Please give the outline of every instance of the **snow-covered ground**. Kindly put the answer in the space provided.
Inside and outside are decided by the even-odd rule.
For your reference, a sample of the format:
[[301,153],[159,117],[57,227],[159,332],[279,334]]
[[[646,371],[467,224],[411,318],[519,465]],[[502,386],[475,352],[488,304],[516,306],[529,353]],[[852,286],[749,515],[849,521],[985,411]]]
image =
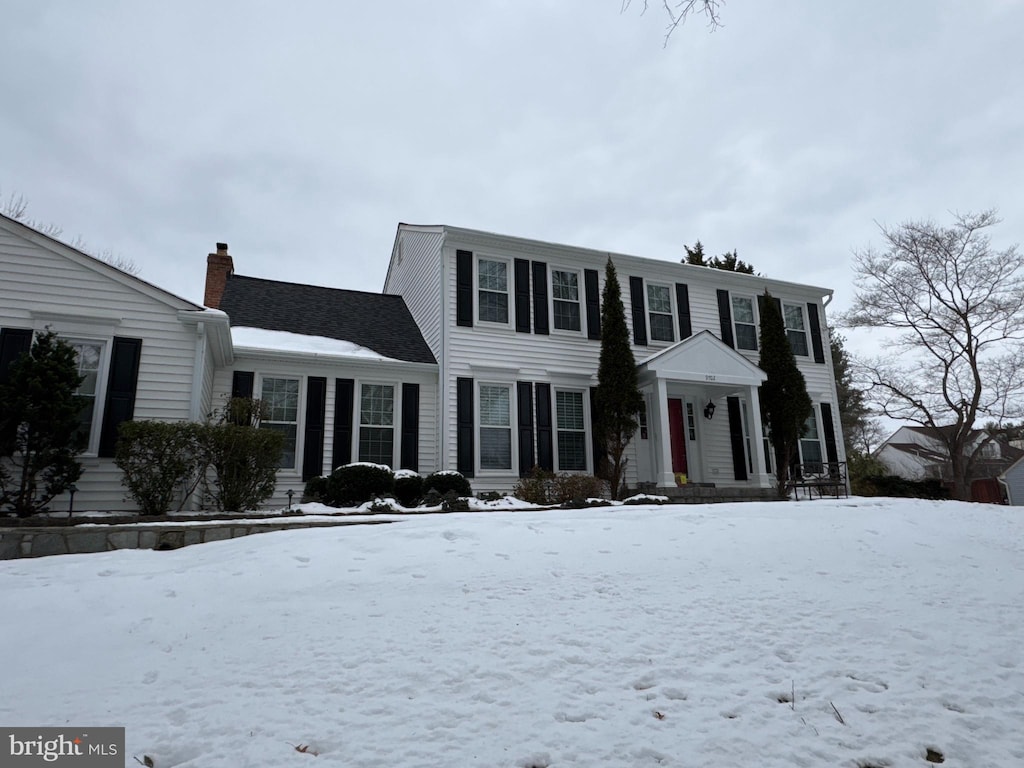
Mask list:
[[852,499],[835,501],[421,515],[394,524],[287,531],[162,552],[129,551],[0,562],[0,721],[6,725],[126,725],[128,767],[148,754],[157,768],[405,767],[786,766],[926,766],[928,754],[950,766],[1024,766],[1024,520],[1019,509],[945,502]]

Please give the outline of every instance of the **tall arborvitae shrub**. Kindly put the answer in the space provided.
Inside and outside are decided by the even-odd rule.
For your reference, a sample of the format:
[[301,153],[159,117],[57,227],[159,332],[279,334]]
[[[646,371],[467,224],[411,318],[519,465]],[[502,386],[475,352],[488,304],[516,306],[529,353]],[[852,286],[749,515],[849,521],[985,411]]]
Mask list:
[[601,320],[601,345],[595,403],[596,423],[594,427],[599,445],[603,446],[606,454],[596,474],[608,482],[612,499],[618,499],[624,485],[624,477],[627,461],[626,450],[638,426],[638,414],[642,406],[642,396],[638,387],[635,361],[630,344],[619,282],[614,264],[609,257],[606,266],[605,284],[602,295]]
[[798,442],[805,432],[806,423],[812,412],[812,402],[807,392],[805,380],[797,365],[785,328],[778,302],[766,291],[760,301],[760,345],[761,349],[760,366],[768,376],[760,388],[760,402],[763,419],[770,429],[771,442],[775,458],[777,490],[781,498],[788,498],[791,486],[791,465],[798,457]]
[[0,509],[13,512],[20,517],[27,517],[45,509],[51,500],[68,489],[81,475],[82,467],[75,457],[86,445],[88,436],[82,426],[82,408],[90,406],[75,394],[83,379],[78,370],[76,351],[50,331],[36,336],[29,352],[16,359],[8,369],[6,380],[0,386]]

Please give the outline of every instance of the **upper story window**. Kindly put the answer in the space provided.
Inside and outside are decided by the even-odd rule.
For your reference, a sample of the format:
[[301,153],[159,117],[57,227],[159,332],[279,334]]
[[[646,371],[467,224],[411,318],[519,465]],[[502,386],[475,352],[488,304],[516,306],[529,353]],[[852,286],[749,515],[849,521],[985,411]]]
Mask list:
[[359,461],[371,462],[391,466],[394,462],[394,431],[395,389],[392,385],[362,384],[360,392],[359,447],[358,451]]
[[647,291],[650,340],[671,342],[675,341],[672,301],[672,293],[669,285],[647,284]]
[[93,437],[96,433],[100,381],[104,344],[96,341],[88,341],[68,340],[67,343],[75,350],[78,374],[83,377],[76,394],[83,406],[79,414],[80,430],[88,440],[87,446],[89,451],[95,450]]
[[586,471],[586,439],[583,400],[583,393],[578,391],[568,391],[556,390],[556,414],[558,453],[558,471]]
[[280,432],[284,438],[280,467],[284,469],[294,469],[296,465],[297,433],[299,405],[299,378],[279,378],[263,377],[261,388],[261,398],[266,409],[266,414],[262,421],[262,427]]
[[787,335],[794,355],[809,356],[806,327],[804,317],[804,310],[801,304],[791,304],[785,303],[783,307],[784,322]]
[[551,269],[551,276],[553,317],[554,327],[559,330],[576,331],[581,331],[581,316],[579,282],[579,273],[574,271]]
[[731,300],[732,308],[732,317],[734,329],[734,336],[737,349],[757,351],[758,347],[757,330],[754,309],[754,301],[752,297],[733,296]]
[[480,384],[479,389],[479,450],[481,470],[512,470],[511,401],[511,385]]
[[478,317],[481,322],[488,322],[508,324],[509,320],[509,292],[508,263],[504,261],[481,258],[477,262],[478,298]]

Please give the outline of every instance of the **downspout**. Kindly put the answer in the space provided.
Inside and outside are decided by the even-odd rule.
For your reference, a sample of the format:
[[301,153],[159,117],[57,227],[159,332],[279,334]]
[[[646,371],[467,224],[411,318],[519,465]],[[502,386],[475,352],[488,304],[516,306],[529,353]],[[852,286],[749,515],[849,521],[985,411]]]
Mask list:
[[196,326],[196,335],[191,395],[190,400],[190,412],[189,419],[193,422],[199,422],[203,420],[202,405],[202,392],[207,355],[206,354],[207,342],[205,322],[199,321]]

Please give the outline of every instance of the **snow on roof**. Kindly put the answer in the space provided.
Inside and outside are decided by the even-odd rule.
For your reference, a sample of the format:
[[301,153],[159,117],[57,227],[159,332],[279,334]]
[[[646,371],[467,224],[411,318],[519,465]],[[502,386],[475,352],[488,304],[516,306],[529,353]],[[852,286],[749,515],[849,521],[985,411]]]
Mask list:
[[321,336],[311,336],[289,332],[247,327],[231,327],[232,342],[236,349],[291,352],[309,354],[316,356],[351,357],[382,361],[400,362],[349,341],[334,339]]

